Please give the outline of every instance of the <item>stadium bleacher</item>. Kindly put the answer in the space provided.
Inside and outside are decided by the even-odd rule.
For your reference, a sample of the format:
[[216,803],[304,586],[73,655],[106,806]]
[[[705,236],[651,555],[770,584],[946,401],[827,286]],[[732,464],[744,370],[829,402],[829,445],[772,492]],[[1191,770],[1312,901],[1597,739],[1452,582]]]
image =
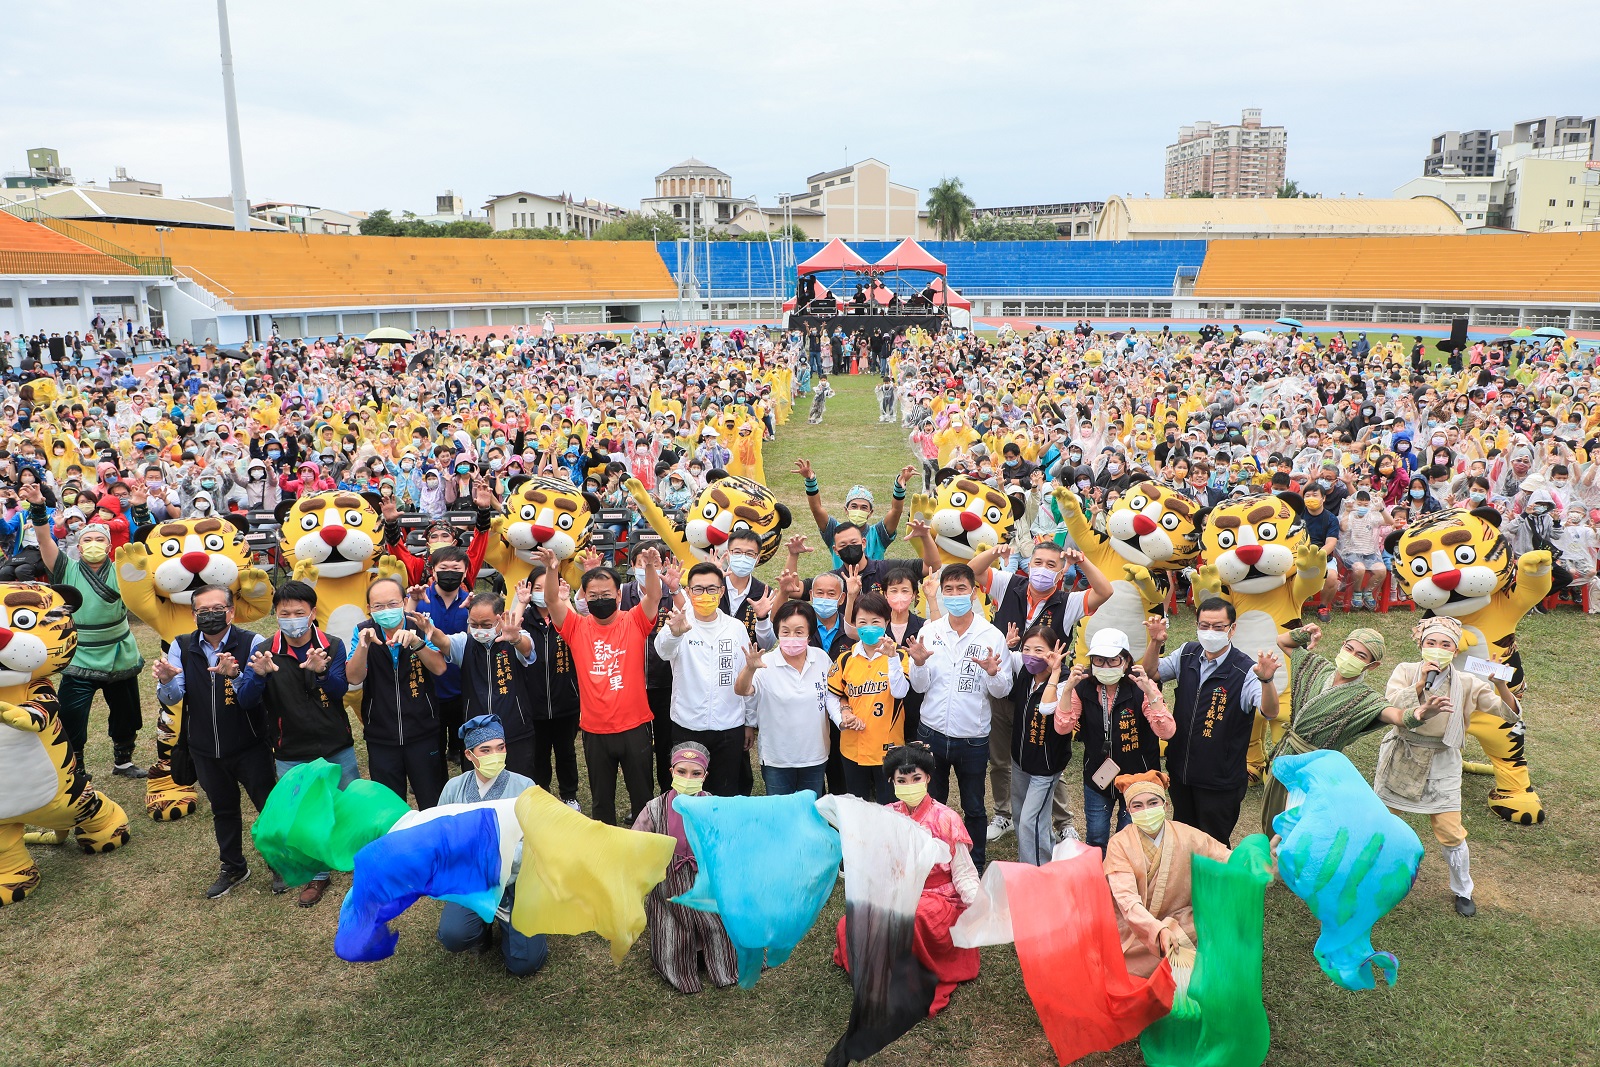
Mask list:
[[50,274],[125,275],[138,273],[133,268],[37,222],[27,221],[0,210],[0,274]]
[[677,287],[648,242],[613,242],[361,237],[173,228],[159,245],[154,227],[103,223],[83,223],[86,230],[141,254],[154,255],[161,246],[179,272],[241,311],[301,307],[379,306],[420,302],[447,303],[582,300],[651,300],[675,297]]
[[1195,285],[1195,297],[1295,297],[1483,301],[1590,302],[1600,293],[1600,233],[1212,241]]
[[[1065,241],[998,242],[922,241],[922,248],[948,265],[951,286],[967,295],[1170,295],[1180,271],[1192,276],[1207,255],[1205,241],[1139,241],[1117,242]],[[793,294],[793,273],[777,271],[777,247],[766,242],[722,241],[708,245],[696,243],[696,270],[703,296],[714,299],[783,298]],[[678,279],[686,270],[687,254],[678,242],[660,242],[657,247],[668,270]],[[851,242],[850,247],[869,262],[875,262],[894,248],[897,242]],[[794,259],[800,263],[823,247],[823,242],[795,242]]]

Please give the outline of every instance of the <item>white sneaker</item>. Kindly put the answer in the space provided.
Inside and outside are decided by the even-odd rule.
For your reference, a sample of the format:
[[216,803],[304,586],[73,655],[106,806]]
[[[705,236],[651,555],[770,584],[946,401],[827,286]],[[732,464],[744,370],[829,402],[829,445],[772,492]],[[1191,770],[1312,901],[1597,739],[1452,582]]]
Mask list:
[[1059,844],[1065,840],[1082,841],[1074,826],[1069,824],[1062,830],[1052,832],[1052,845]]
[[1013,829],[1013,822],[1011,818],[1002,814],[998,814],[990,820],[987,828],[986,841],[991,843],[997,841]]
[[566,806],[575,811],[581,811],[579,801],[575,799],[571,799],[564,802]]

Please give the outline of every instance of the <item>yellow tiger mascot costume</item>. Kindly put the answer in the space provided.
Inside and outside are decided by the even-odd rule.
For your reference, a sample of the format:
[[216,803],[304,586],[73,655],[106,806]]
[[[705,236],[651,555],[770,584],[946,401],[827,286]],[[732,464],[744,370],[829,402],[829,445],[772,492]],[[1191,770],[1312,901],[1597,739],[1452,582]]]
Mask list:
[[[20,901],[41,882],[40,871],[27,852],[24,842],[62,844],[71,833],[86,853],[108,852],[129,841],[128,816],[116,802],[96,791],[74,754],[58,718],[56,693],[48,678],[69,663],[78,644],[70,613],[82,603],[76,590],[33,583],[0,584],[0,907]],[[25,824],[45,827],[46,833],[25,835]]]
[[[935,494],[913,494],[910,501],[911,517],[927,522],[933,534],[942,567],[958,563],[970,565],[975,555],[1010,541],[1026,506],[1025,501],[949,468],[943,468],[935,475]],[[974,603],[984,618],[993,614],[993,605],[982,590],[974,590]]]
[[766,563],[777,553],[781,539],[781,531],[792,524],[791,513],[763,483],[713,470],[708,475],[708,485],[686,511],[682,519],[675,521],[668,517],[638,479],[629,479],[626,484],[646,521],[686,569],[700,562],[713,561],[713,553],[726,543],[731,533],[746,530],[754,531],[761,539],[760,563]]
[[[267,572],[254,566],[244,535],[245,520],[234,515],[170,520],[142,526],[116,554],[118,580],[125,606],[160,635],[163,650],[178,637],[194,630],[190,601],[194,592],[207,585],[226,586],[235,593],[236,620],[243,625],[254,622],[271,613],[273,589]],[[178,785],[171,777],[170,755],[180,733],[182,708],[161,706],[156,718],[156,762],[148,769],[146,812],[157,821],[172,821],[194,813],[198,804],[198,792],[193,785]]]
[[1195,580],[1196,604],[1207,596],[1219,596],[1233,603],[1237,616],[1233,646],[1254,658],[1266,650],[1278,656],[1280,667],[1274,678],[1281,711],[1274,721],[1257,715],[1247,755],[1247,768],[1253,781],[1262,778],[1267,752],[1279,742],[1290,720],[1289,658],[1278,649],[1277,636],[1300,625],[1303,603],[1324,586],[1327,563],[1326,553],[1308,540],[1300,517],[1302,502],[1296,493],[1242,497],[1219,505],[1207,514],[1202,537],[1204,563]]
[[1130,485],[1106,518],[1106,533],[1097,532],[1084,516],[1080,500],[1069,487],[1057,487],[1052,495],[1071,539],[1081,553],[1112,582],[1113,594],[1079,627],[1077,661],[1087,667],[1089,641],[1100,628],[1115,628],[1127,635],[1135,662],[1143,656],[1147,641],[1143,618],[1163,613],[1167,590],[1166,573],[1188,566],[1198,553],[1205,509],[1177,493],[1147,480]]
[[[409,578],[403,561],[381,552],[382,528],[379,496],[332,490],[280,502],[275,512],[280,525],[280,553],[286,567],[292,567],[291,577],[313,586],[317,593],[316,626],[347,642],[357,625],[367,618],[367,588],[376,578],[395,578],[404,589]],[[351,684],[344,701],[348,709],[358,709],[361,698],[361,685]]]
[[[1510,685],[1520,691],[1524,681],[1514,633],[1525,614],[1549,594],[1554,584],[1553,560],[1549,551],[1532,551],[1515,558],[1499,529],[1500,514],[1491,507],[1472,510],[1452,509],[1432,513],[1408,528],[1390,534],[1384,545],[1392,557],[1392,571],[1400,591],[1428,614],[1453,616],[1463,623],[1463,649],[1456,666],[1463,669],[1467,655],[1510,665],[1515,673]],[[1525,725],[1476,712],[1469,721],[1469,731],[1487,754],[1496,782],[1487,806],[1502,819],[1524,826],[1544,822],[1545,812],[1530,779],[1525,758]]]
[[588,549],[592,538],[595,515],[601,504],[593,494],[581,492],[569,481],[539,476],[512,480],[506,506],[508,515],[495,517],[483,560],[503,577],[508,591],[531,574],[537,551],[549,547],[561,563],[562,577],[575,589],[581,576],[581,558]]

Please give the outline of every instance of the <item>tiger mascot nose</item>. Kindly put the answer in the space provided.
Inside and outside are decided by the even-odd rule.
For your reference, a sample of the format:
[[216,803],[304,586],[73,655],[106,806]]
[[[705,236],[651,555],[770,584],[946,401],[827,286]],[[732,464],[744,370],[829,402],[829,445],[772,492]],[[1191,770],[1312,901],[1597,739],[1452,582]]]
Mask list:
[[8,628],[0,627],[0,651],[3,651],[9,644],[13,638],[15,632]]
[[199,551],[185,552],[180,558],[180,562],[189,572],[197,574],[204,570],[209,561],[209,557],[207,553]]
[[322,529],[320,534],[325,543],[332,547],[337,547],[345,538],[348,530],[343,526],[327,526]]
[[1436,586],[1448,592],[1453,592],[1459,584],[1463,576],[1461,570],[1456,569],[1435,573],[1431,579]]
[[1133,529],[1136,535],[1143,536],[1154,533],[1158,527],[1154,520],[1141,513],[1135,515],[1133,519]]
[[550,540],[554,535],[555,531],[553,527],[541,525],[531,525],[530,532],[535,541],[542,544]]
[[1263,548],[1259,545],[1242,545],[1234,549],[1237,558],[1248,566],[1256,566],[1263,554]]
[[968,511],[962,511],[959,515],[959,520],[964,532],[970,533],[977,530],[982,526],[983,522],[982,518],[975,513]]

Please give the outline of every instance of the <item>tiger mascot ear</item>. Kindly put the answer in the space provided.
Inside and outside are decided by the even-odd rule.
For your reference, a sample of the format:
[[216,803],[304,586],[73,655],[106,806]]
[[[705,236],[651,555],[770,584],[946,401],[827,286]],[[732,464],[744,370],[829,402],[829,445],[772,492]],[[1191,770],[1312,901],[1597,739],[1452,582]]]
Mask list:
[[785,529],[791,526],[792,522],[792,515],[790,510],[784,503],[776,503],[774,506],[775,511],[778,516],[777,529]]
[[217,516],[233,524],[240,533],[248,533],[250,528],[248,517],[230,512]]
[[591,515],[597,514],[603,505],[599,497],[595,494],[587,492],[580,493],[585,501]]
[[281,526],[287,517],[296,501],[295,497],[290,497],[279,501],[274,510],[275,521]]
[[955,468],[949,467],[946,467],[937,469],[934,479],[934,483],[936,487],[941,485],[950,479],[957,476],[959,472]]
[[141,543],[146,543],[149,536],[153,533],[156,528],[156,523],[150,523],[136,528],[131,535],[131,540]]
[[379,493],[371,492],[363,492],[359,494],[369,505],[373,511],[381,516],[382,510],[382,498]]
[[1396,548],[1400,539],[1403,534],[1404,530],[1393,530],[1384,538],[1384,548],[1386,553],[1393,557]]
[[82,606],[83,600],[82,594],[77,588],[63,585],[53,585],[49,586],[63,601],[69,613],[77,611]]
[[530,480],[530,476],[520,474],[511,477],[507,479],[507,498],[514,494],[525,483]]
[[1499,511],[1492,507],[1485,506],[1470,510],[1470,514],[1486,522],[1498,529],[1501,525],[1503,517]]
[[1010,502],[1013,515],[1013,522],[1019,520],[1024,514],[1026,510],[1026,502],[1024,498],[1013,494],[1007,493]]
[[705,481],[707,486],[724,479],[730,477],[729,471],[719,468],[715,468],[706,472]]

